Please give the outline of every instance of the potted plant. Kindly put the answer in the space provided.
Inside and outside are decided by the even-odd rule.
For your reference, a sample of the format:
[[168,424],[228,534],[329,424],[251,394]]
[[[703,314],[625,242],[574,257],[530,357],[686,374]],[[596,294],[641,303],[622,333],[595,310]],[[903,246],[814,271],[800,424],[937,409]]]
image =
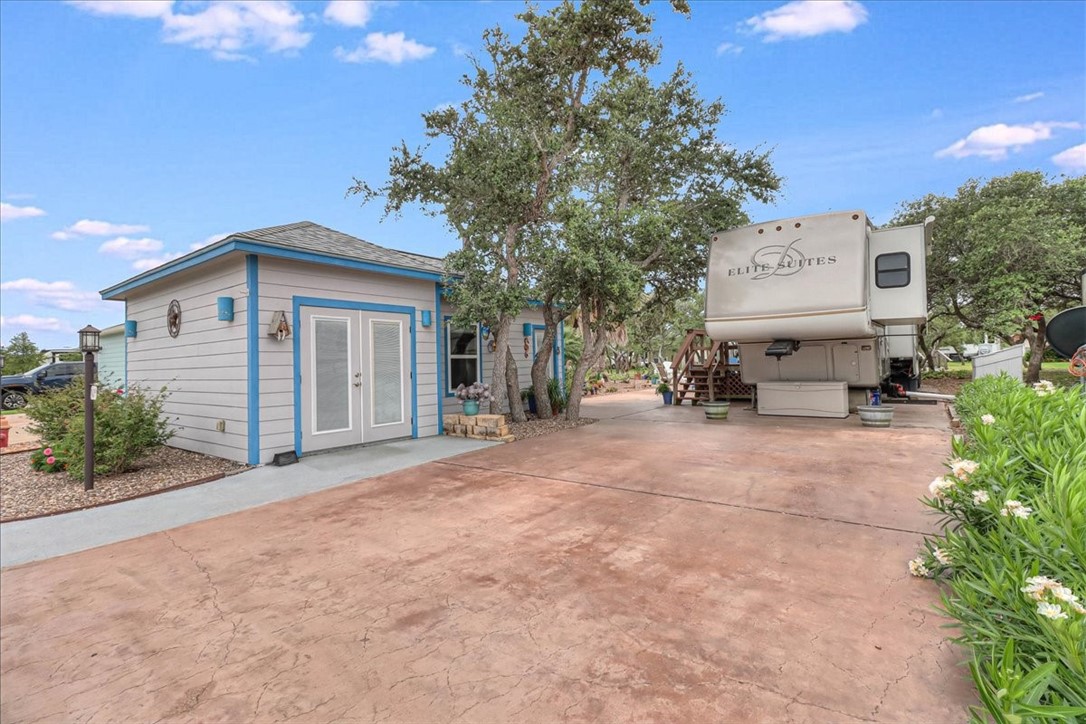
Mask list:
[[670,386],[667,382],[660,382],[656,388],[656,393],[662,395],[663,399],[663,404],[667,406],[671,405],[673,401],[673,393]]
[[455,392],[455,397],[463,402],[463,414],[470,416],[478,415],[479,410],[479,403],[482,401],[489,401],[491,398],[489,386],[478,382],[476,382],[469,386],[462,384],[458,386]]
[[555,377],[548,380],[548,395],[553,415],[556,416],[566,409],[567,403],[566,393],[561,384]]
[[521,399],[528,412],[532,414],[538,415],[538,410],[533,388],[525,388],[521,390]]

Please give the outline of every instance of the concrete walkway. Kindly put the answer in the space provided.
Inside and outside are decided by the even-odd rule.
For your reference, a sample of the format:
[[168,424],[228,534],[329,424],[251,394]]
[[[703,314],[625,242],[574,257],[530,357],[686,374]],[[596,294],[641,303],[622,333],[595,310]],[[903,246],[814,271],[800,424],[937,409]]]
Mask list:
[[964,720],[974,699],[962,660],[937,615],[938,587],[906,573],[923,531],[936,527],[917,499],[941,468],[950,445],[944,412],[937,407],[900,409],[903,426],[884,430],[862,429],[857,421],[761,418],[737,408],[728,422],[708,422],[697,407],[660,408],[658,398],[625,395],[589,401],[584,413],[605,419],[594,425],[498,446],[97,549],[5,569],[0,574],[0,714],[2,722],[61,721],[261,722],[496,721],[946,722]]
[[275,502],[281,501],[491,446],[496,443],[448,437],[430,437],[416,440],[394,442],[304,457],[297,464],[284,467],[263,466],[197,486],[75,512],[0,525],[0,567],[6,567],[97,547]]

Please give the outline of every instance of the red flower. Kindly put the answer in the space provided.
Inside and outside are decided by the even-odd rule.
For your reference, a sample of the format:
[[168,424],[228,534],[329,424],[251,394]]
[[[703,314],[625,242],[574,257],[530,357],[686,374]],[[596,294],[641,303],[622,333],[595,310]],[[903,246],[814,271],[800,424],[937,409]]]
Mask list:
[[52,456],[53,452],[51,448],[46,448],[42,451],[44,456]]
[[50,457],[47,457],[46,462],[47,464],[52,465],[56,463],[56,458],[52,456],[48,456]]

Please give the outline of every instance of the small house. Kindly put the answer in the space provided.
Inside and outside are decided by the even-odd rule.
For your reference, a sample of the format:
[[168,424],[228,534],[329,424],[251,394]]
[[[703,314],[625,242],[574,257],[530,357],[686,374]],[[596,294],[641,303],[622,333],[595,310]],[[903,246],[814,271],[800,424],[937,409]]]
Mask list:
[[[237,233],[101,291],[103,299],[125,302],[124,363],[127,384],[170,392],[164,408],[175,431],[172,446],[252,464],[268,464],[277,453],[292,451],[300,456],[328,449],[442,434],[443,414],[461,410],[453,392],[460,383],[489,382],[497,350],[488,329],[478,323],[462,330],[451,325],[452,310],[442,294],[447,279],[441,259],[386,248],[307,221]],[[529,307],[517,318],[508,343],[517,359],[521,387],[530,386],[530,364],[543,330],[542,311]],[[562,379],[564,340],[559,337],[549,373]]]

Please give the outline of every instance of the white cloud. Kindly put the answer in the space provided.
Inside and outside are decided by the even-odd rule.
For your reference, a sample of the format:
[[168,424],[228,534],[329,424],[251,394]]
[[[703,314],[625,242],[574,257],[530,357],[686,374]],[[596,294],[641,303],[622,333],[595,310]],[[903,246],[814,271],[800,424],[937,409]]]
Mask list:
[[5,330],[2,334],[6,338],[10,332],[17,334],[17,331],[38,332],[48,331],[59,332],[67,332],[74,331],[70,324],[54,317],[42,317],[26,314],[21,314],[8,317],[0,316],[0,328]]
[[[165,42],[187,45],[210,52],[218,60],[253,60],[244,51],[254,48],[263,48],[269,52],[293,52],[305,47],[312,38],[312,34],[300,31],[306,17],[286,0],[212,0],[206,3],[128,2],[121,0],[85,0],[71,3],[77,8],[97,14],[161,20]],[[175,7],[179,11],[188,9],[192,12],[174,12]]]
[[1037,122],[1029,125],[1018,125],[996,124],[975,129],[966,137],[935,153],[936,158],[948,157],[959,158],[978,156],[994,160],[1001,160],[1007,158],[1009,152],[1018,152],[1027,145],[1051,139],[1055,129],[1080,129],[1081,124],[1073,122]]
[[1086,172],[1086,142],[1065,150],[1053,156],[1051,160],[1055,165],[1068,172],[1073,173],[1081,173]]
[[164,18],[165,42],[184,44],[210,51],[215,59],[226,60],[249,59],[242,51],[255,47],[263,47],[270,52],[287,52],[300,50],[310,43],[313,34],[299,31],[305,17],[289,3],[282,0],[238,0],[234,2],[214,1],[199,12],[188,14],[170,14]]
[[46,215],[45,211],[39,208],[31,206],[18,206],[7,203],[0,202],[0,221],[8,221],[23,218],[27,218],[38,217]]
[[70,311],[84,311],[99,305],[103,302],[97,293],[79,290],[71,281],[47,282],[31,278],[23,278],[7,282],[0,283],[0,291],[23,293],[30,301],[45,306]]
[[943,118],[945,114],[941,108],[934,108],[930,113],[928,117],[931,120],[938,120]]
[[54,239],[65,240],[80,236],[102,236],[132,234],[149,231],[151,227],[144,225],[122,224],[114,224],[109,222],[83,219],[61,231],[55,232],[51,235]]
[[335,49],[334,56],[343,62],[356,63],[375,61],[398,65],[406,61],[424,59],[435,52],[435,48],[405,38],[404,32],[385,34],[378,31],[367,35],[361,45],[351,52],[341,47]]
[[144,19],[157,18],[170,14],[173,3],[172,0],[69,0],[69,4],[86,11],[100,15],[109,15]]
[[1036,92],[1028,94],[1019,96],[1014,99],[1013,103],[1025,103],[1042,98],[1045,94],[1042,92]]
[[132,268],[138,271],[145,271],[154,268],[185,255],[185,252],[177,252],[173,253],[168,253],[162,256],[158,257],[139,259],[133,262]]
[[741,54],[743,50],[742,46],[737,45],[733,43],[727,42],[719,44],[716,50],[716,55],[721,56],[726,54],[731,55],[737,55]]
[[100,245],[98,251],[101,253],[120,257],[124,259],[133,259],[161,251],[164,245],[162,241],[151,238],[131,238],[123,236],[106,241]]
[[764,35],[764,42],[774,42],[778,40],[811,37],[833,32],[850,32],[867,21],[868,15],[866,8],[857,0],[798,0],[748,19],[744,23],[747,29],[755,33]]
[[360,28],[365,27],[372,15],[376,4],[368,0],[331,0],[326,7],[323,15],[326,20],[343,26]]
[[453,55],[457,57],[465,57],[469,56],[471,52],[471,48],[464,44],[458,42],[454,42],[451,48]]

